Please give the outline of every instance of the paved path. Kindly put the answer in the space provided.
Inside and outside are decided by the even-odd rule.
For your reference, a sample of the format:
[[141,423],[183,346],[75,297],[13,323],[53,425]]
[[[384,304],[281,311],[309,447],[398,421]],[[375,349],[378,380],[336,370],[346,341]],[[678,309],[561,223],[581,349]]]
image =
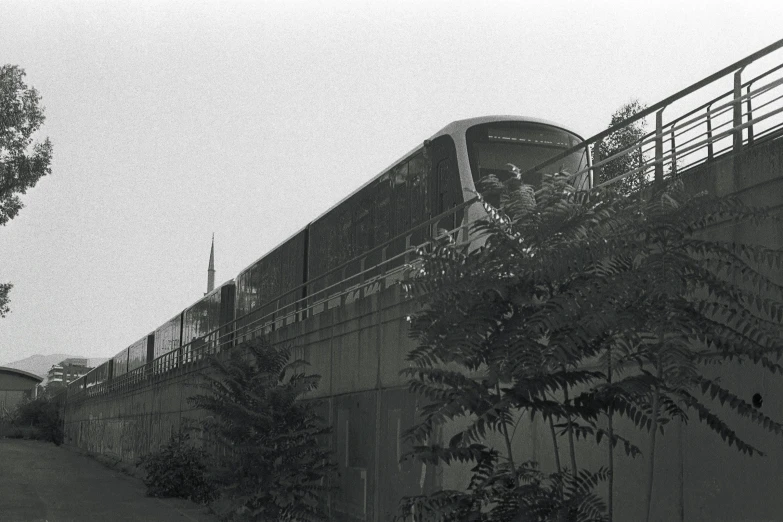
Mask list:
[[49,443],[7,439],[0,439],[0,522],[104,522],[148,521],[153,522],[206,522],[217,520],[207,513],[204,507],[181,499],[158,499],[146,497],[144,484],[138,479],[110,469],[89,457]]

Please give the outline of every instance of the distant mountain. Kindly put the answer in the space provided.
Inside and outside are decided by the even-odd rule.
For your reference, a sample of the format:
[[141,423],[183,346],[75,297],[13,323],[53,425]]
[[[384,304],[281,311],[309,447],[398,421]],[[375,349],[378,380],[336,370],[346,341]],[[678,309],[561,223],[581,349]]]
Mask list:
[[[29,372],[46,379],[49,369],[63,360],[69,358],[83,358],[85,357],[63,354],[39,355],[37,354],[21,360],[3,364],[0,364],[2,366],[13,368]],[[98,366],[109,359],[106,358],[88,358],[88,365],[92,367]]]

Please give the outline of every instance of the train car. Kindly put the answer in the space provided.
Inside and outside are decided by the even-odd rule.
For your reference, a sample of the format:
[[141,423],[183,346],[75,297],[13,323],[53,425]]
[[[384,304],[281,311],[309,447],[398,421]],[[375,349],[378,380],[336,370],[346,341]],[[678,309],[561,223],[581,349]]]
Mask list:
[[150,335],[143,337],[129,346],[127,350],[128,354],[128,362],[127,371],[130,372],[144,366],[148,361],[148,346],[150,342]]
[[303,229],[243,270],[236,276],[236,334],[239,340],[245,340],[262,332],[266,332],[297,320],[298,304],[304,296],[306,273],[307,230]]
[[206,355],[219,351],[220,347],[231,343],[231,338],[226,335],[226,330],[233,330],[231,326],[234,319],[235,295],[235,286],[234,281],[230,280],[212,291],[182,313],[182,362],[185,363],[202,358]]
[[112,378],[114,379],[120,377],[128,372],[128,348],[125,348],[114,356],[112,359],[113,363],[112,365],[113,367]]
[[[279,296],[296,297],[300,281],[309,283],[300,297],[307,297],[313,314],[339,303],[333,296],[358,291],[364,282],[384,273],[398,269],[407,261],[406,252],[440,234],[451,232],[455,240],[469,241],[467,226],[486,215],[481,205],[461,206],[475,196],[477,180],[491,174],[504,181],[517,171],[524,172],[583,141],[578,135],[557,124],[543,120],[514,116],[497,116],[461,120],[446,126],[312,222],[307,227],[246,269],[237,278],[237,318],[244,330],[269,330],[282,309]],[[525,176],[524,181],[534,186],[540,185],[542,174],[564,170],[575,173],[587,166],[588,156],[586,149],[571,154],[543,171]],[[299,279],[300,267],[292,262],[281,266],[279,259],[296,259],[304,244],[303,276]],[[574,183],[584,188],[590,185],[587,177],[583,176]],[[369,285],[363,292],[373,291]],[[292,277],[280,277],[284,272]]]
[[109,380],[110,376],[109,369],[110,361],[107,361],[93,369],[84,376],[85,388],[89,389],[97,385]]
[[154,332],[154,344],[153,355],[154,365],[153,369],[154,373],[159,374],[174,368],[179,365],[179,350],[182,345],[182,319],[183,313],[181,312],[159,327]]

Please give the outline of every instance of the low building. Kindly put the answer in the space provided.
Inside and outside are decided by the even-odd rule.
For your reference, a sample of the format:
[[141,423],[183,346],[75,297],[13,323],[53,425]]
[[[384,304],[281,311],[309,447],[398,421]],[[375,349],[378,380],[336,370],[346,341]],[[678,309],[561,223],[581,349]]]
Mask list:
[[31,397],[36,385],[42,381],[41,377],[25,371],[12,368],[0,367],[0,419],[10,415],[16,407],[23,399]]

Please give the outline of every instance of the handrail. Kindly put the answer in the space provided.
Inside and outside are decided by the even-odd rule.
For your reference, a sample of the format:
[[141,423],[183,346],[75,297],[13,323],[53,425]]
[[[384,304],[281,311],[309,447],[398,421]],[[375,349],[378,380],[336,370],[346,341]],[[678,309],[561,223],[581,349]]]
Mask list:
[[[708,109],[705,113],[693,117],[685,121],[680,120],[694,115],[693,110],[645,134],[625,148],[595,162],[570,175],[575,178],[589,172],[598,170],[602,167],[635,151],[642,150],[642,165],[619,175],[609,181],[596,185],[592,188],[600,188],[637,173],[646,171],[650,166],[661,165],[670,160],[673,173],[678,169],[677,161],[698,151],[698,147],[687,146],[706,135],[699,145],[707,145],[707,158],[712,159],[714,155],[713,143],[748,128],[748,143],[753,144],[752,124],[760,122],[780,112],[776,109],[761,117],[755,117],[749,112],[739,112],[739,118],[748,118],[748,124],[743,124],[739,121],[726,121],[716,126],[711,125],[713,118],[730,112],[743,103],[773,90],[783,84],[783,78],[779,78],[743,95],[740,91],[729,91],[729,95],[736,92],[737,96],[725,101],[721,101],[725,94],[701,106]],[[693,136],[675,146],[675,133],[688,134],[706,122],[707,127],[706,134]],[[657,150],[658,142],[671,141],[671,152],[668,156]],[[760,110],[783,98],[779,96],[756,107],[754,113],[759,114]],[[645,155],[651,151],[654,146],[656,150],[654,161],[645,159]],[[726,132],[714,135],[715,131],[731,124],[735,125]],[[769,74],[765,73],[747,82],[747,86]],[[776,129],[768,129],[758,134],[757,138],[767,135]],[[780,70],[783,66],[778,66],[772,70]],[[684,166],[687,168],[699,162]],[[651,146],[645,150],[646,145]]]
[[[523,174],[529,174],[535,172],[591,145],[643,118],[657,112],[675,102],[715,81],[744,68],[753,62],[783,47],[783,38],[766,47],[728,66],[685,88],[640,112],[600,132],[578,144],[547,160],[533,167]],[[726,95],[721,95],[718,99]]]

